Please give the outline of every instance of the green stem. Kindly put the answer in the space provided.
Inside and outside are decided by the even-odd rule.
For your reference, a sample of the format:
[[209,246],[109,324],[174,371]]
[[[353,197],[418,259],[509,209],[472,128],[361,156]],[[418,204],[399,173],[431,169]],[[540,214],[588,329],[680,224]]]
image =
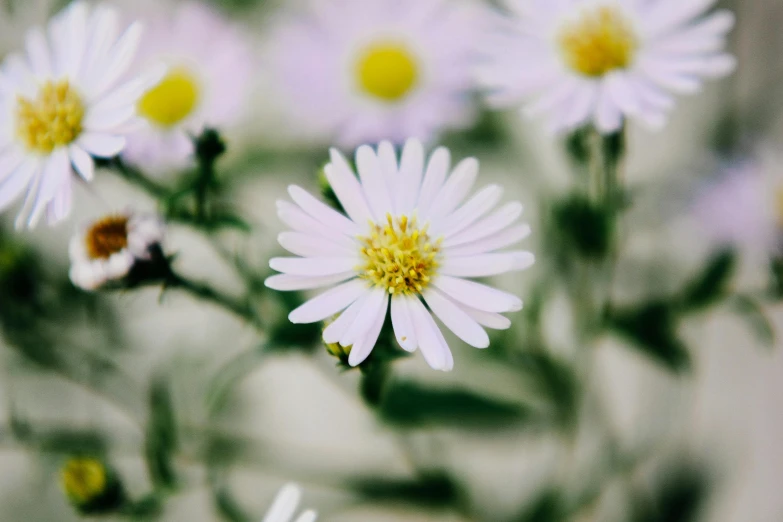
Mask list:
[[178,274],[172,270],[166,280],[166,286],[172,288],[177,288],[187,292],[198,299],[211,302],[245,320],[255,327],[260,329],[262,326],[262,322],[251,305],[246,301],[237,299],[223,293],[204,283],[190,280],[185,277]]
[[165,200],[169,198],[171,194],[170,189],[154,181],[147,177],[139,170],[127,164],[119,157],[113,159],[110,165],[120,176],[128,182],[140,188],[146,192],[151,196],[159,200]]

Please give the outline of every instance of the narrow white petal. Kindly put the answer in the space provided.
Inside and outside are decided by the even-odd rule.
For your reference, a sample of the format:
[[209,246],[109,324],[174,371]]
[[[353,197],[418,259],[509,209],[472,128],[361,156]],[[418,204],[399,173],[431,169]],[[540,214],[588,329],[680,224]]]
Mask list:
[[522,300],[514,295],[476,282],[444,275],[440,275],[433,280],[432,284],[448,296],[468,306],[488,312],[508,312],[522,310]]
[[377,313],[370,327],[364,335],[357,341],[352,346],[349,356],[349,365],[356,366],[365,360],[369,356],[377,341],[384,324],[389,302],[389,299],[385,297],[382,302],[381,308]]
[[326,226],[309,215],[296,205],[287,201],[279,201],[276,203],[278,216],[286,225],[297,231],[308,234],[315,234],[331,240],[349,248],[353,245],[353,240],[337,231]]
[[99,80],[98,84],[94,87],[91,93],[94,96],[99,96],[114,85],[119,78],[125,73],[133,61],[142,33],[142,28],[141,23],[135,22],[129,26],[116,42],[111,51],[111,60],[106,64],[106,69],[98,76]]
[[110,132],[115,128],[128,122],[136,115],[136,107],[131,104],[119,108],[103,110],[91,109],[86,116],[83,122],[83,126],[86,132]]
[[298,517],[295,522],[315,522],[317,518],[317,513],[312,510],[307,510]]
[[285,274],[279,274],[268,277],[264,283],[266,287],[280,291],[288,291],[307,290],[329,286],[342,282],[355,276],[355,271],[346,271],[335,275],[310,277]]
[[37,27],[29,30],[26,37],[26,48],[30,66],[34,74],[45,77],[52,74],[52,67],[49,47],[42,29]]
[[466,244],[492,235],[504,229],[510,225],[521,216],[524,207],[518,202],[511,202],[504,205],[494,212],[463,231],[454,235],[444,241],[444,247],[453,247],[459,245]]
[[126,141],[125,137],[98,133],[85,132],[78,139],[76,143],[93,156],[103,158],[110,158],[115,156],[121,152],[125,147]]
[[442,335],[429,312],[418,299],[409,300],[410,308],[410,315],[413,322],[416,334],[418,345],[428,365],[433,369],[445,371],[449,369],[449,351],[448,347],[442,339]]
[[58,191],[53,199],[48,203],[46,208],[47,220],[47,225],[52,226],[58,224],[71,214],[73,200],[72,191],[72,182],[69,175],[67,180]]
[[401,213],[399,202],[397,199],[402,181],[399,174],[399,166],[397,162],[397,158],[394,146],[390,141],[382,141],[378,146],[377,153],[381,166],[385,182],[390,192],[390,196],[394,209],[394,213]]
[[482,217],[494,207],[501,198],[503,191],[501,187],[497,185],[491,185],[481,190],[472,198],[461,207],[451,214],[439,221],[437,228],[433,226],[432,232],[434,236],[441,235],[448,237],[452,236],[468,227]]
[[381,222],[385,220],[387,214],[393,212],[393,207],[388,186],[385,181],[382,167],[378,158],[375,152],[370,146],[365,145],[358,148],[356,154],[356,161],[365,197],[374,216],[376,222]]
[[300,488],[296,484],[289,483],[281,488],[269,509],[261,522],[288,522],[293,517],[301,498],[302,493]]
[[445,297],[436,290],[429,287],[424,293],[423,296],[427,304],[436,316],[458,337],[468,344],[477,348],[485,348],[489,346],[489,337],[482,327],[466,313],[450,300]]
[[[340,339],[341,346],[348,346],[352,345],[362,337],[369,330],[382,307],[385,311],[386,303],[389,299],[388,293],[382,288],[376,287],[371,290],[369,295],[354,321],[344,334]],[[364,282],[364,287],[366,290],[366,283]]]
[[472,318],[481,325],[487,328],[498,330],[505,330],[511,327],[511,320],[504,316],[497,313],[487,312],[478,310],[460,303],[456,301],[456,304]]
[[353,270],[358,261],[355,257],[317,257],[309,258],[287,257],[279,257],[270,259],[269,264],[271,268],[280,272],[295,275],[315,277],[316,276],[329,276]]
[[466,158],[457,165],[451,175],[437,195],[430,209],[426,214],[422,214],[423,219],[429,218],[436,219],[447,215],[453,211],[464,199],[470,191],[476,179],[479,168],[479,162],[474,158]]
[[324,329],[322,337],[325,343],[338,343],[356,319],[359,313],[364,307],[366,300],[370,297],[370,292],[366,292],[355,301],[347,308],[331,323]]
[[355,255],[357,249],[352,249],[344,244],[338,243],[322,237],[300,232],[284,232],[278,235],[278,241],[281,246],[290,252],[296,255],[306,257],[349,257]]
[[45,162],[41,180],[34,204],[33,204],[27,224],[31,228],[37,224],[45,209],[47,204],[51,202],[63,188],[65,184],[70,182],[70,177],[71,169],[67,150],[63,148],[59,148],[52,152],[49,157]]
[[372,217],[360,184],[345,158],[335,149],[330,149],[331,163],[324,166],[324,172],[335,194],[351,220],[360,225],[367,223]]
[[444,183],[450,166],[450,151],[444,147],[440,147],[431,154],[419,195],[416,206],[421,216],[428,215],[431,204],[440,190]]
[[347,307],[363,294],[368,292],[366,282],[359,280],[353,280],[341,284],[316,296],[294,310],[289,315],[289,320],[293,323],[297,324],[304,323],[311,323],[323,320],[341,311]]
[[412,352],[416,350],[417,344],[414,326],[410,314],[408,300],[417,298],[404,295],[396,295],[391,298],[391,318],[395,336],[399,345],[408,352]]
[[530,235],[531,231],[529,224],[523,224],[507,228],[502,231],[488,237],[454,247],[444,247],[444,255],[451,256],[457,257],[487,253],[510,246],[524,239]]
[[360,232],[359,227],[349,219],[324,203],[320,201],[303,189],[295,185],[288,186],[289,193],[294,201],[309,215],[327,227],[332,228],[346,235],[355,236]]
[[94,161],[86,151],[77,145],[73,144],[69,147],[70,160],[77,173],[86,181],[91,181],[94,177]]
[[404,146],[400,163],[399,172],[399,182],[397,194],[397,200],[398,212],[402,214],[409,214],[415,207],[418,200],[421,187],[424,167],[424,150],[421,142],[416,139],[409,139]]
[[493,253],[445,260],[439,273],[459,277],[483,277],[501,274],[506,272],[522,270],[531,266],[534,262],[534,256],[528,251],[513,251],[502,253]]
[[20,196],[26,186],[31,184],[38,170],[38,163],[34,161],[25,161],[20,165],[0,182],[0,211],[4,210]]

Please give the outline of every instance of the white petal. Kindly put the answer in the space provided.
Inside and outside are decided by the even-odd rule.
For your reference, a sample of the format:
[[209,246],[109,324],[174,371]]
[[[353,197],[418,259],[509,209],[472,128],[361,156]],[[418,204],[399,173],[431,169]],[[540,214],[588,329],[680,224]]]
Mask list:
[[444,247],[452,247],[472,242],[492,235],[502,230],[512,224],[522,214],[523,206],[518,202],[511,202],[504,205],[490,215],[471,226],[465,230],[445,240]]
[[355,271],[347,271],[338,274],[327,276],[310,277],[285,274],[279,274],[268,277],[264,283],[266,287],[280,291],[289,291],[306,290],[324,287],[339,283],[355,276]]
[[335,149],[330,150],[331,163],[324,166],[324,172],[335,194],[351,220],[360,225],[367,223],[372,217],[360,184],[344,157]]
[[[500,199],[503,192],[502,188],[496,185],[490,185],[480,191],[460,208],[442,220],[439,220],[437,229],[433,226],[432,232],[434,236],[441,235],[445,237],[449,237],[465,229],[479,219],[495,206]],[[443,233],[439,233],[442,228]]]
[[448,296],[459,302],[477,309],[489,312],[508,312],[522,310],[522,300],[514,295],[476,282],[444,275],[440,275],[433,280],[432,284]]
[[48,203],[46,208],[47,220],[47,225],[52,226],[58,224],[71,214],[73,200],[72,191],[72,182],[69,176],[66,182],[64,182],[60,189],[52,200]]
[[410,314],[408,300],[417,298],[404,295],[396,295],[391,298],[391,318],[395,336],[399,345],[408,352],[412,352],[416,350],[417,344],[414,326]]
[[418,299],[413,299],[409,301],[410,307],[410,315],[414,325],[418,345],[426,361],[431,368],[444,371],[449,369],[449,349],[442,337],[439,329],[429,312]]
[[305,212],[328,228],[332,228],[341,233],[352,237],[357,235],[360,231],[358,226],[346,217],[317,199],[300,187],[291,184],[287,189],[292,198]]
[[510,246],[524,239],[530,235],[531,231],[529,224],[524,224],[511,227],[488,237],[454,247],[446,247],[444,250],[444,255],[457,257],[491,252],[503,248]]
[[285,232],[278,235],[278,241],[281,246],[290,252],[296,255],[306,257],[349,257],[355,255],[357,249],[352,249],[347,246],[322,237],[300,232]]
[[317,322],[327,318],[341,311],[347,307],[363,294],[368,291],[366,282],[359,280],[352,280],[322,293],[306,302],[294,310],[289,315],[289,320],[296,324]]
[[395,149],[391,142],[387,141],[382,141],[378,146],[377,153],[382,169],[385,182],[390,192],[390,197],[396,213],[400,213],[399,208],[399,203],[396,199],[401,182]]
[[439,273],[459,277],[482,277],[496,275],[512,271],[524,270],[534,264],[534,256],[528,251],[513,251],[511,252],[486,254],[452,259],[445,259]]
[[422,182],[424,163],[424,150],[420,141],[416,139],[409,139],[406,143],[403,149],[399,170],[399,182],[397,194],[397,201],[398,213],[407,215],[412,212],[416,205],[418,200]]
[[31,228],[37,224],[45,209],[47,204],[51,202],[64,187],[64,184],[69,183],[71,170],[67,150],[63,148],[58,148],[53,151],[45,162],[40,183],[35,200],[28,219],[27,226]]
[[281,488],[269,509],[261,522],[288,522],[293,517],[301,498],[302,493],[300,488],[294,484],[290,483]]
[[511,327],[511,320],[505,317],[505,316],[495,313],[480,311],[457,302],[456,304],[472,318],[481,325],[487,328],[498,330],[505,330]]
[[106,65],[106,70],[96,77],[100,79],[91,94],[94,96],[100,96],[107,89],[113,86],[118,79],[125,73],[133,61],[142,33],[142,26],[138,21],[129,26],[117,41],[110,52],[111,59]]
[[388,294],[382,287],[375,287],[371,291],[363,306],[355,319],[340,339],[341,346],[348,346],[352,345],[362,337],[370,328],[373,324],[381,308],[386,309],[387,304],[385,304],[389,298]]
[[103,158],[110,158],[115,156],[121,152],[125,147],[126,141],[124,137],[98,133],[92,133],[86,132],[77,139],[77,144],[93,156]]
[[365,360],[369,356],[377,341],[385,321],[389,300],[385,295],[384,297],[380,311],[376,313],[374,321],[362,338],[353,343],[349,356],[349,365],[356,366]]
[[30,66],[35,75],[45,77],[52,74],[52,70],[50,52],[46,38],[43,31],[40,28],[36,27],[29,30],[26,37],[26,42],[27,54]]
[[324,329],[322,337],[325,343],[338,343],[356,319],[359,313],[364,307],[364,305],[371,294],[368,291],[355,301],[346,309],[331,323]]
[[77,145],[74,144],[69,147],[69,152],[71,163],[78,174],[86,181],[91,181],[94,177],[94,161],[87,152]]
[[312,510],[307,510],[298,517],[295,522],[315,522],[317,518],[317,513]]
[[4,178],[0,184],[0,211],[4,210],[20,196],[22,192],[33,180],[39,167],[37,162],[28,160],[19,165],[13,172]]
[[470,191],[478,174],[479,164],[475,158],[466,158],[457,165],[451,175],[437,195],[428,213],[422,214],[422,219],[430,218],[435,219],[448,215],[460,204]]
[[278,216],[286,225],[297,231],[308,234],[314,234],[322,236],[349,248],[354,244],[352,239],[337,231],[326,226],[306,213],[298,206],[286,201],[279,201],[276,203]]
[[365,145],[358,148],[356,154],[356,162],[365,196],[376,222],[384,222],[387,214],[394,211],[390,195],[389,189],[385,181],[382,167],[376,154],[371,147]]
[[431,154],[417,202],[417,206],[420,216],[429,213],[430,206],[443,185],[450,166],[450,151],[444,147],[440,147]]
[[314,277],[317,276],[330,276],[353,270],[359,261],[354,257],[317,257],[309,258],[287,257],[279,257],[270,259],[269,264],[271,268],[280,272],[295,275]]
[[485,348],[489,346],[489,337],[482,327],[460,308],[450,300],[445,297],[436,290],[429,288],[424,292],[423,296],[427,304],[437,317],[458,337],[470,345],[479,348]]
[[109,132],[131,120],[136,114],[136,107],[133,105],[128,105],[117,108],[104,110],[91,109],[86,116],[83,122],[83,126],[86,132]]

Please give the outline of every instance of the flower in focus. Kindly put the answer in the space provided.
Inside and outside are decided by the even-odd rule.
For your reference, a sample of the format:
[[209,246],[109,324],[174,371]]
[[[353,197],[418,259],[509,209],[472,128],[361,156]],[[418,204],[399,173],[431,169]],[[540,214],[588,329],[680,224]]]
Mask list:
[[556,132],[568,131],[592,122],[603,134],[618,131],[625,118],[637,119],[653,128],[663,127],[668,112],[674,105],[673,94],[690,94],[699,91],[704,79],[726,76],[735,69],[735,59],[724,52],[727,34],[734,25],[734,14],[725,10],[704,14],[716,0],[651,0],[643,2],[631,0],[534,0],[515,4],[516,18],[502,20],[487,40],[487,59],[479,68],[479,79],[489,91],[488,99],[491,104],[502,107],[524,102],[527,115],[548,114],[550,129]]
[[471,98],[473,46],[483,23],[483,10],[443,0],[340,0],[329,2],[312,2],[310,12],[281,26],[271,37],[273,77],[281,78],[281,90],[289,112],[301,125],[322,133],[346,147],[388,139],[401,144],[409,135],[428,139],[443,129],[469,125],[474,117],[474,104]]
[[49,224],[57,223],[69,215],[72,203],[72,170],[87,181],[95,174],[92,156],[106,158],[115,156],[124,148],[126,141],[122,135],[135,116],[135,104],[139,96],[162,72],[158,68],[124,83],[119,83],[132,61],[141,33],[140,25],[134,23],[121,35],[117,35],[117,12],[102,5],[90,11],[84,2],[75,2],[51,20],[46,31],[38,27],[31,29],[26,38],[26,57],[14,53],[6,57],[0,70],[0,135],[0,209],[5,209],[26,191],[25,203],[16,225],[34,227],[45,211]]
[[118,507],[123,501],[122,487],[119,482],[103,461],[92,457],[72,457],[65,462],[60,471],[60,475],[62,487],[70,502],[80,511],[86,514],[110,511]]
[[94,290],[108,283],[121,281],[129,275],[133,267],[141,262],[153,261],[153,257],[160,257],[160,253],[153,250],[162,243],[164,231],[163,225],[157,216],[129,213],[110,215],[97,220],[78,232],[71,240],[69,250],[71,262],[70,278],[75,285],[86,290]]
[[281,488],[271,506],[262,520],[262,522],[315,522],[317,516],[316,512],[312,510],[308,510],[301,513],[297,519],[293,519],[302,495],[301,489],[296,484],[287,484]]
[[764,158],[755,157],[724,165],[718,173],[716,179],[702,189],[693,202],[692,211],[701,228],[710,240],[721,246],[736,246],[749,253],[766,254],[774,253],[779,250],[783,228],[783,178],[779,174],[775,175],[779,170],[772,167]]
[[461,339],[472,346],[486,348],[490,341],[484,328],[506,329],[511,322],[500,313],[520,310],[523,304],[518,297],[465,278],[491,276],[529,267],[534,261],[533,254],[522,250],[497,252],[525,238],[531,232],[527,224],[515,224],[523,211],[520,202],[508,203],[493,211],[503,192],[496,184],[485,187],[463,204],[477,177],[479,166],[474,157],[460,161],[449,174],[450,152],[442,147],[433,152],[426,167],[422,143],[409,139],[398,162],[393,146],[388,141],[380,144],[377,151],[362,145],[356,152],[359,180],[344,157],[333,148],[325,173],[347,216],[335,211],[299,187],[288,187],[294,203],[278,201],[278,215],[293,231],[280,234],[279,244],[299,257],[273,258],[269,266],[283,273],[266,279],[266,286],[279,290],[302,290],[337,285],[303,304],[288,315],[292,323],[313,323],[343,312],[323,331],[323,342],[350,346],[349,365],[356,366],[368,357],[378,338],[389,307],[395,336],[401,347],[409,352],[420,348],[428,364],[434,369],[449,370],[454,366],[451,352],[431,312]]
[[174,14],[162,14],[149,22],[145,38],[140,47],[137,64],[144,68],[151,63],[162,62],[168,65],[168,73],[141,97],[137,106],[139,114],[145,121],[145,125],[129,137],[124,156],[132,162],[154,172],[185,168],[192,159],[194,151],[191,136],[199,135],[205,126],[218,126],[222,128],[236,123],[245,107],[253,64],[248,43],[238,29],[210,8],[198,3],[183,3]]

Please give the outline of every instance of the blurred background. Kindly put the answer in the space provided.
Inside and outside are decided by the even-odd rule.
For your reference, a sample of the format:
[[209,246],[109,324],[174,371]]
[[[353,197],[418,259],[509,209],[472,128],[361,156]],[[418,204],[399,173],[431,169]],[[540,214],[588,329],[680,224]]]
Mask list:
[[[262,318],[262,332],[210,303],[154,287],[95,294],[79,291],[68,281],[68,240],[82,222],[128,207],[161,211],[161,200],[109,171],[99,172],[94,183],[78,186],[72,219],[56,228],[14,231],[11,216],[6,216],[0,238],[0,521],[81,520],[63,492],[59,470],[70,455],[99,455],[116,473],[128,496],[143,500],[162,483],[165,495],[134,515],[104,515],[107,520],[260,520],[279,486],[296,480],[304,489],[304,505],[319,510],[319,521],[490,521],[777,522],[783,520],[783,357],[777,333],[783,325],[779,302],[777,240],[783,218],[742,220],[756,209],[755,198],[783,189],[783,4],[777,0],[719,1],[737,14],[729,50],[738,58],[738,71],[698,95],[681,100],[663,131],[651,132],[630,124],[623,177],[632,201],[621,226],[621,242],[611,290],[623,316],[588,350],[575,333],[567,265],[592,247],[601,227],[568,203],[579,181],[567,152],[575,140],[551,136],[538,121],[525,119],[517,111],[491,111],[469,92],[458,117],[429,129],[429,144],[449,146],[455,159],[475,155],[481,162],[481,184],[498,183],[505,188],[504,201],[521,200],[534,233],[524,246],[538,256],[533,270],[496,278],[495,285],[523,297],[526,309],[512,317],[512,329],[495,333],[490,350],[477,351],[449,337],[456,364],[453,373],[432,372],[419,354],[393,361],[393,378],[380,400],[371,389],[373,372],[345,371],[319,341],[320,329],[289,325],[284,316],[303,296],[277,295],[263,286],[269,258],[281,252],[275,237],[284,227],[273,210],[291,183],[320,191],[319,171],[336,143],[348,154],[362,136],[338,115],[318,113],[328,98],[330,85],[307,80],[331,64],[329,57],[309,55],[299,36],[321,31],[314,19],[295,21],[317,7],[297,0],[216,0],[198,7],[209,8],[207,18],[175,25],[183,1],[112,0],[129,19],[149,19],[156,36],[180,34],[204,48],[204,63],[226,84],[209,91],[225,103],[217,125],[228,151],[217,162],[215,196],[229,212],[211,229],[195,229],[172,218],[165,244],[181,272],[250,301]],[[68,2],[54,0],[4,0],[0,16],[0,55],[21,47],[28,26],[43,23]],[[139,145],[138,161],[159,184],[174,187],[196,169],[194,160],[167,159],[143,165],[159,152]],[[468,10],[462,23],[481,18],[494,2],[447,0]],[[702,283],[702,300],[687,313],[672,312],[673,295],[696,295]],[[327,98],[299,97],[292,75]],[[207,38],[209,30],[224,31],[222,39]]]

